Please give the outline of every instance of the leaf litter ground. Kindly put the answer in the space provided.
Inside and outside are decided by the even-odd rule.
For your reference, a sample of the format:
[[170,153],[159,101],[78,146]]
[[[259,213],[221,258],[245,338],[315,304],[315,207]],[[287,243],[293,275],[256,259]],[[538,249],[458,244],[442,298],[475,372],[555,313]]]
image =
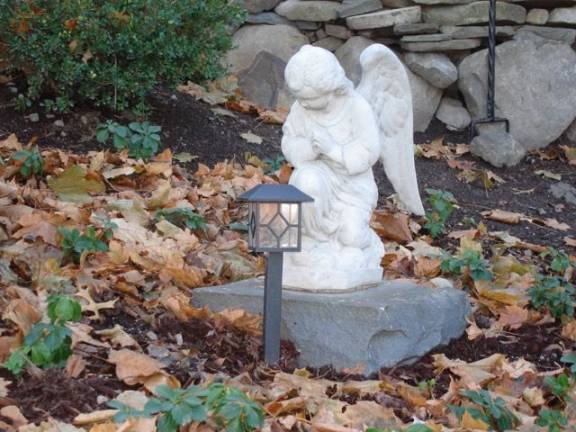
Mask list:
[[[399,366],[365,378],[360,367],[340,372],[327,367],[308,371],[295,369],[297,354],[290,342],[284,342],[281,371],[268,369],[260,363],[259,319],[235,310],[222,315],[192,308],[188,303],[193,288],[262,273],[262,261],[248,253],[242,234],[229,228],[244,216],[233,200],[242,191],[262,181],[274,181],[284,173],[271,171],[270,164],[279,155],[280,127],[263,123],[253,115],[216,108],[186,94],[160,90],[154,95],[152,121],[163,126],[163,147],[172,149],[147,165],[110,152],[94,140],[94,128],[104,115],[80,109],[64,118],[64,128],[54,124],[55,118],[44,118],[35,124],[6,106],[7,89],[1,89],[0,138],[4,158],[13,150],[5,141],[14,132],[20,144],[36,138],[48,161],[47,174],[56,178],[70,165],[87,167],[82,179],[102,183],[107,191],[79,207],[61,202],[44,181],[25,182],[7,168],[3,171],[2,210],[3,317],[1,343],[4,359],[11,345],[17,345],[27,321],[43,311],[45,292],[55,289],[84,292],[84,328],[77,329],[73,362],[61,371],[46,373],[31,367],[18,379],[2,368],[0,377],[10,382],[0,401],[1,407],[17,406],[28,422],[37,424],[51,417],[71,424],[79,414],[106,409],[106,401],[129,389],[149,389],[158,383],[193,384],[223,379],[245,390],[267,406],[267,430],[302,430],[314,425],[315,430],[350,431],[409,423],[415,417],[426,421],[436,431],[439,424],[455,428],[471,426],[455,419],[446,403],[466,403],[457,390],[484,388],[503,396],[527,426],[533,423],[542,406],[564,407],[569,414],[571,402],[559,402],[543,384],[544,375],[561,373],[561,355],[574,348],[573,318],[555,321],[545,312],[527,311],[526,289],[533,282],[519,273],[492,292],[463,274],[456,283],[470,292],[476,309],[466,335],[446,346],[438,348],[411,366]],[[428,280],[440,274],[438,259],[425,245],[456,253],[458,247],[482,247],[486,258],[510,257],[519,265],[533,265],[547,272],[547,261],[537,255],[549,245],[573,253],[573,224],[574,207],[549,193],[549,187],[558,180],[537,171],[561,175],[564,182],[574,184],[575,172],[562,141],[531,155],[514,169],[494,169],[466,153],[463,134],[444,134],[437,123],[425,134],[416,134],[418,149],[417,168],[421,187],[451,191],[459,205],[448,221],[445,235],[433,241],[422,233],[415,220],[378,231],[387,243],[387,276]],[[114,236],[108,253],[89,256],[79,266],[64,260],[54,230],[60,224],[99,227],[99,217],[115,217],[123,233]],[[155,209],[186,205],[202,213],[210,224],[206,233],[196,233],[150,224]],[[159,364],[149,375],[126,378],[122,373],[123,362],[158,360]],[[389,195],[392,191],[379,167],[375,168],[381,194],[380,212],[397,215]],[[481,212],[503,210],[520,215],[520,221],[511,224]],[[0,422],[13,427],[18,421],[8,411],[0,412]],[[110,176],[103,173],[129,166],[131,175]],[[240,135],[251,134],[262,138],[262,143],[248,142]],[[172,156],[187,152],[189,162],[177,163]],[[537,389],[545,399],[534,402],[531,389]],[[178,253],[168,256],[161,251],[178,246]],[[118,207],[118,201],[131,201],[130,209]],[[421,386],[434,378],[433,389]],[[100,430],[89,423],[83,430]],[[121,360],[110,359],[113,351]],[[502,390],[513,382],[513,390]]]

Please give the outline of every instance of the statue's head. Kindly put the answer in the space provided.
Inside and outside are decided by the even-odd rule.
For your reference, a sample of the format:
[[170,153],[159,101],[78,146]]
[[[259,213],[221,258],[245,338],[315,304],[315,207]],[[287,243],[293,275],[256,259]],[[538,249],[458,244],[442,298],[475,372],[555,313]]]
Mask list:
[[304,45],[289,61],[285,70],[285,78],[291,92],[305,109],[321,110],[327,107],[334,96],[346,94],[353,86],[351,82],[346,76],[344,71],[334,54],[322,48],[309,45]]

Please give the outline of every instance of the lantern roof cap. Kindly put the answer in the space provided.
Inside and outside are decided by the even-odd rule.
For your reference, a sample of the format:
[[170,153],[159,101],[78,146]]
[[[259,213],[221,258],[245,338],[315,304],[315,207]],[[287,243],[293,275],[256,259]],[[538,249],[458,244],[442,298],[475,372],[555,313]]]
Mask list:
[[282,184],[263,184],[255,187],[246,192],[239,197],[239,200],[250,202],[277,203],[294,203],[311,202],[315,200],[292,185]]

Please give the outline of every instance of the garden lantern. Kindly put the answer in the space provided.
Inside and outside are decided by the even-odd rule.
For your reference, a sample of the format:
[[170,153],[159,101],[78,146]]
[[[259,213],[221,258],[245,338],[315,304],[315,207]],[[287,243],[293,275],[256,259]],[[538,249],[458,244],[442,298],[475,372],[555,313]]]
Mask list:
[[265,362],[269,364],[277,364],[280,356],[280,333],[282,286],[283,252],[298,252],[301,248],[301,237],[302,203],[314,201],[312,198],[291,185],[266,184],[257,186],[240,196],[239,200],[249,202],[248,237],[249,248],[257,252],[267,252],[264,299],[264,328],[263,337]]

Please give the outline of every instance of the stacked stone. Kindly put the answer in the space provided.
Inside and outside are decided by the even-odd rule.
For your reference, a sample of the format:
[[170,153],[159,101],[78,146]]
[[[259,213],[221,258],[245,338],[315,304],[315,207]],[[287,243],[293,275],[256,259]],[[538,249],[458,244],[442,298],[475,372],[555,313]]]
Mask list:
[[[283,72],[286,62],[303,45],[309,43],[333,51],[352,80],[357,84],[361,76],[358,58],[363,49],[375,42],[385,44],[396,51],[407,67],[413,93],[415,131],[424,132],[435,115],[450,130],[463,130],[472,119],[486,116],[487,46],[489,0],[238,0],[249,11],[247,23],[237,31],[234,37],[235,48],[227,58],[231,72],[238,75],[241,88],[245,94],[259,104],[273,108],[288,107],[293,100],[285,87]],[[496,102],[497,114],[510,119],[512,136],[526,149],[542,148],[566,132],[576,130],[576,54],[573,48],[576,38],[576,0],[497,0],[497,57]]]

